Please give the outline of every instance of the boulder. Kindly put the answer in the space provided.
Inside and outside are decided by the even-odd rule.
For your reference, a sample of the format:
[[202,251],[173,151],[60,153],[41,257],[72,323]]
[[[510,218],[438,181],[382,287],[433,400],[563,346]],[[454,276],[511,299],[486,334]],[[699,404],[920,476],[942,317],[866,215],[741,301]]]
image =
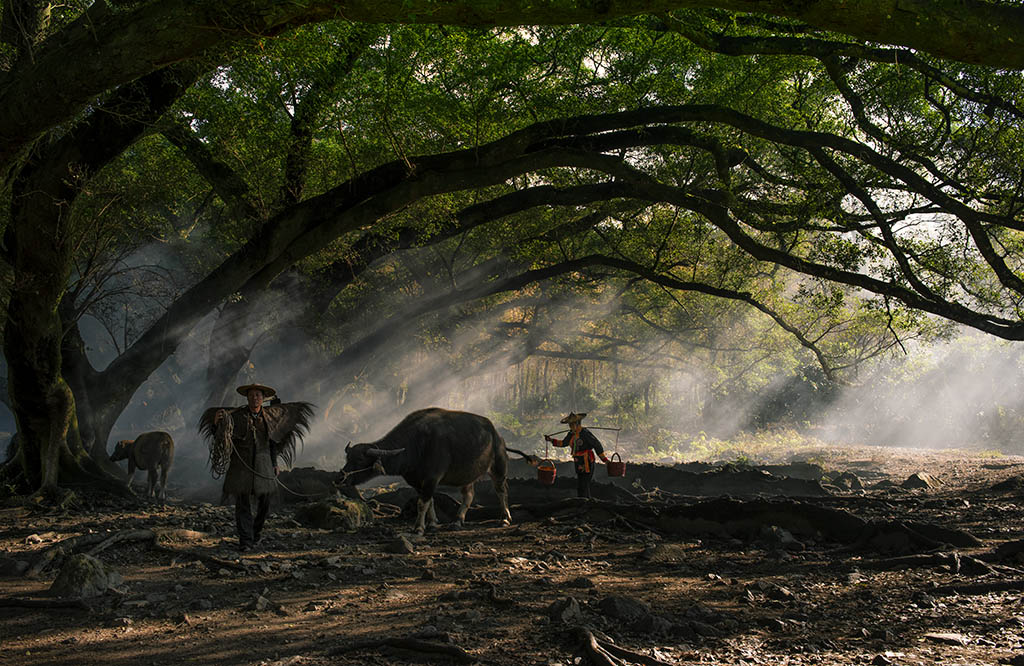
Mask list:
[[64,598],[87,598],[101,595],[109,589],[121,585],[124,581],[123,577],[115,570],[93,556],[82,554],[78,554],[70,557],[66,560],[49,590],[51,594]]
[[336,498],[332,500],[309,503],[299,506],[295,511],[295,520],[304,526],[316,529],[341,530],[356,530],[373,522],[373,512],[367,504],[359,500],[344,498]]

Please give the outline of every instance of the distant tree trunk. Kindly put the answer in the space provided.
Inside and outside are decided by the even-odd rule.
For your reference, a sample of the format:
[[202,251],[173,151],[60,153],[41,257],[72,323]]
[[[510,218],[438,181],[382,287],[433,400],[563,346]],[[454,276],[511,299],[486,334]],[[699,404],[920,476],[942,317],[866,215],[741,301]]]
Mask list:
[[545,407],[550,407],[550,396],[549,373],[549,360],[545,358],[543,369],[543,394],[544,398],[543,403]]
[[[232,384],[249,359],[253,348],[253,337],[251,328],[248,323],[250,318],[251,302],[244,298],[237,301],[227,303],[221,310],[214,325],[208,348],[208,362],[206,375],[207,389],[206,406],[227,406],[232,399]],[[270,377],[263,380],[270,381]]]

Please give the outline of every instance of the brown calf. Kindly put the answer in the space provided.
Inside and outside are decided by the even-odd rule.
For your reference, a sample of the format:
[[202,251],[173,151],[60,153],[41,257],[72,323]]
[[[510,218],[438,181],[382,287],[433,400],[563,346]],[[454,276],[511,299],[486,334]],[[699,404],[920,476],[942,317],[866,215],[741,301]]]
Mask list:
[[126,481],[129,486],[136,469],[148,470],[147,497],[155,497],[163,502],[166,498],[166,487],[167,475],[173,461],[174,453],[174,444],[170,435],[162,430],[140,434],[135,440],[122,440],[117,443],[109,459],[113,462],[128,459],[128,476]]

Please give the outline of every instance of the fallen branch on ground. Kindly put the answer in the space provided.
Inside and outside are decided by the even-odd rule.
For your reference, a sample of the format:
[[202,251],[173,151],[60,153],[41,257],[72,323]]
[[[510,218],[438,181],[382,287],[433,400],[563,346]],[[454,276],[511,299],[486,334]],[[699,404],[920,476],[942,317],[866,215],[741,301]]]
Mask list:
[[238,562],[221,558],[190,549],[180,549],[164,545],[155,540],[152,546],[153,548],[162,552],[170,553],[176,556],[185,556],[201,561],[213,570],[220,568],[225,568],[238,571],[245,571],[246,567]]
[[136,530],[123,530],[116,532],[92,548],[86,554],[94,556],[114,544],[125,541],[143,541],[150,540],[155,538],[154,531],[147,529],[140,529]]
[[994,566],[973,557],[954,552],[952,553],[939,553],[911,555],[861,562],[858,566],[863,569],[878,570],[900,570],[917,567],[944,566],[948,567],[952,573],[959,575],[986,575],[994,572]]
[[33,599],[12,597],[6,598],[0,597],[0,607],[10,608],[14,607],[25,608],[60,609],[65,609],[70,608],[77,609],[92,610],[92,607],[84,600],[80,598],[68,599]]
[[192,540],[205,535],[191,530],[158,528],[158,529],[138,529],[122,530],[112,533],[90,534],[64,539],[41,553],[24,575],[28,578],[36,578],[56,557],[72,554],[89,546],[94,546],[86,553],[93,556],[117,543],[126,542],[151,541],[154,549],[180,556],[187,556],[202,561],[208,565],[242,571],[246,568],[241,564],[189,549],[180,549],[165,545],[162,541],[171,539]]
[[954,594],[967,595],[987,594],[992,592],[1015,591],[1020,591],[1024,590],[1024,580],[1012,580],[1010,581],[1003,581],[965,585],[953,585],[937,587],[928,591],[929,594],[936,596],[942,596]]
[[26,571],[25,578],[36,578],[53,560],[59,556],[72,553],[77,549],[103,542],[110,536],[106,534],[87,534],[65,539],[57,543],[40,553],[33,565]]
[[472,663],[478,659],[457,645],[439,643],[415,638],[407,638],[385,637],[385,638],[362,641],[334,648],[328,652],[328,656],[335,656],[349,652],[372,649],[383,647],[388,647],[420,653],[430,656],[437,655],[445,657],[461,663]]

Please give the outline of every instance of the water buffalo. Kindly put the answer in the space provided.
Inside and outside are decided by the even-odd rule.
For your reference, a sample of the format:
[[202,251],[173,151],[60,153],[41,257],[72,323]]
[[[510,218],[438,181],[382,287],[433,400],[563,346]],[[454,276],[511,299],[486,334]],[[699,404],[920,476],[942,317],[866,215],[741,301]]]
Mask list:
[[371,443],[349,444],[346,448],[346,463],[342,471],[341,485],[359,485],[378,475],[399,475],[419,493],[416,529],[421,535],[425,530],[426,514],[430,514],[431,524],[436,526],[437,520],[433,505],[433,495],[438,485],[461,487],[463,500],[458,510],[458,523],[462,524],[474,496],[474,483],[486,474],[490,474],[507,524],[512,522],[508,507],[507,450],[519,454],[535,465],[537,458],[507,447],[491,422],[486,418],[472,413],[433,408],[412,412],[381,439]]
[[162,430],[140,434],[135,440],[122,440],[117,443],[110,457],[112,462],[128,459],[128,473],[127,482],[129,486],[136,469],[148,470],[147,496],[155,497],[162,501],[166,499],[166,484],[168,472],[172,464],[174,455],[174,444],[170,435]]

